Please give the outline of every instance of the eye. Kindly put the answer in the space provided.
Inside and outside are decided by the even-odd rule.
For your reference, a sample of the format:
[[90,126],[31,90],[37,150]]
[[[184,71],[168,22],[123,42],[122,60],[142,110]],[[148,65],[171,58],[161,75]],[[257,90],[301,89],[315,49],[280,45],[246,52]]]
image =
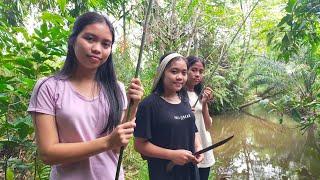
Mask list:
[[111,47],[111,43],[109,42],[105,42],[102,44],[105,49],[107,49]]
[[185,76],[187,75],[187,71],[185,70],[186,71],[182,71],[182,75]]
[[177,70],[176,69],[172,69],[171,72],[171,73],[176,74],[177,74]]
[[93,42],[94,40],[94,36],[89,34],[87,35],[85,35],[84,38],[85,39],[89,42]]

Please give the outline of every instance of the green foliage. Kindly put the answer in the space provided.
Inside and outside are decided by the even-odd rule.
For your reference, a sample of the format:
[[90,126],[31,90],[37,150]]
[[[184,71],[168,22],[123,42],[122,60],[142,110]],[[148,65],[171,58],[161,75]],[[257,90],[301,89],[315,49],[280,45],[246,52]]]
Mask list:
[[[286,10],[286,14],[277,25],[277,28],[269,33],[269,45],[275,42],[274,48],[280,51],[279,55],[279,59],[283,59],[287,61],[293,55],[298,53],[303,46],[307,46],[313,53],[317,53],[320,41],[320,29],[319,22],[320,2],[312,0],[289,0],[285,9]],[[275,37],[278,36],[279,33],[282,37],[281,41]]]
[[260,92],[261,93],[266,90],[271,88],[273,93],[274,92],[278,92],[286,90],[290,84],[290,78],[288,73],[287,72],[287,68],[286,64],[277,61],[271,60],[267,58],[262,58],[264,59],[257,59],[252,65],[251,72],[246,79],[248,83],[248,88],[250,89],[259,88]]
[[124,167],[126,174],[126,179],[131,180],[148,180],[149,178],[148,170],[147,161],[142,159],[141,155],[137,152],[135,151],[133,146],[134,142],[133,139],[132,139],[127,147],[126,147],[124,155]]
[[43,12],[39,20],[41,22],[38,28],[35,28],[33,33],[29,34],[26,28],[20,27],[14,27],[2,21],[3,26],[0,29],[0,39],[3,53],[0,56],[1,60],[0,63],[1,67],[0,74],[0,89],[1,93],[0,98],[0,134],[1,140],[0,144],[1,158],[5,160],[1,164],[7,164],[10,173],[12,169],[15,178],[23,178],[32,174],[34,168],[33,160],[35,156],[35,148],[33,135],[34,131],[31,117],[26,114],[27,107],[32,90],[36,80],[40,77],[50,75],[60,68],[61,60],[66,53],[66,43],[70,28],[66,30],[65,26],[72,23],[68,20],[74,20],[71,18],[66,18],[54,13]]
[[[210,106],[211,110],[217,113],[236,109],[246,101],[264,94],[270,96],[282,92],[266,103],[278,112],[290,114],[297,121],[301,123],[300,129],[305,130],[315,124],[320,125],[319,115],[320,109],[319,59],[320,55],[319,40],[319,1],[313,1],[287,0],[284,14],[275,10],[283,8],[283,0],[261,1],[243,26],[240,26],[254,2],[246,1],[215,1],[209,2],[204,0],[188,1],[179,0],[175,1],[156,1],[153,7],[150,25],[147,31],[147,40],[140,75],[145,91],[145,96],[151,92],[151,87],[160,56],[169,51],[177,51],[182,54],[186,55],[190,54],[202,57],[207,61],[205,85],[213,87],[215,100]],[[120,34],[119,28],[125,28],[126,34],[117,38],[117,45],[113,52],[118,79],[127,85],[134,73],[140,39],[140,34],[131,33],[142,28],[146,1],[127,2],[123,0],[108,1],[102,0],[2,0],[0,4],[0,115],[0,165],[6,168],[7,179],[29,179],[35,175],[37,179],[49,179],[50,168],[34,158],[36,154],[36,148],[33,141],[34,132],[32,122],[26,111],[32,89],[37,79],[54,73],[59,69],[65,58],[67,46],[66,42],[75,17],[88,10],[100,11],[112,16],[117,21],[124,17],[127,24],[122,26],[116,23],[116,35]],[[128,179],[148,179],[147,165],[134,150],[131,142],[126,150],[124,164]],[[34,27],[30,28],[27,22],[31,18],[36,22]],[[230,45],[231,39],[240,27],[239,33]],[[284,59],[286,63],[273,61],[277,59]],[[210,176],[215,178],[215,173]]]

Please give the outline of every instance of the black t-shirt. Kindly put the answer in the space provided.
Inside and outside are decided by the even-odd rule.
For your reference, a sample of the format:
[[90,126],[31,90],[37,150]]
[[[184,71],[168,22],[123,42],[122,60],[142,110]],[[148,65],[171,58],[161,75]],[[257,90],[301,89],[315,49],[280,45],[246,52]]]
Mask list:
[[[194,152],[195,132],[197,132],[194,115],[189,106],[188,102],[182,102],[179,104],[171,104],[162,99],[159,95],[153,93],[143,100],[139,106],[136,117],[136,126],[134,136],[146,139],[153,144],[168,149],[185,149]],[[148,162],[149,176],[151,180],[198,180],[198,170],[196,165],[189,163],[183,166],[175,166],[170,173],[166,173],[166,167],[169,162],[169,160],[147,157]]]

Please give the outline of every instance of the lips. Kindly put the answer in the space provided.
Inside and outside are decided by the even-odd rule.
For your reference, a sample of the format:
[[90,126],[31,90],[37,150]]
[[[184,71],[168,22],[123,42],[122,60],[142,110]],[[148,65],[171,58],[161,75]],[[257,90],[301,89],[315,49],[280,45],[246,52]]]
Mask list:
[[177,82],[176,82],[172,84],[176,85],[174,86],[180,86],[178,87],[183,86],[183,83]]
[[101,60],[101,58],[97,56],[92,55],[88,55],[88,56],[90,59],[91,60],[95,62],[100,62]]
[[200,82],[200,79],[194,79],[194,82],[198,82],[196,83]]

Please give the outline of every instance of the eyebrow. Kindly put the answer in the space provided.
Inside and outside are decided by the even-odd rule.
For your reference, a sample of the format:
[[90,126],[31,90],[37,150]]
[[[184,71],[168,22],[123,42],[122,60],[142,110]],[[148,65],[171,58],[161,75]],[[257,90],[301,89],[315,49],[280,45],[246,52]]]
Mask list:
[[182,68],[184,69],[176,67],[172,67],[169,69],[174,70],[180,70],[183,71],[188,69],[186,68]]
[[[83,34],[84,36],[88,35],[95,36],[93,37],[97,38],[99,37],[95,34],[90,32],[86,32]],[[108,39],[103,39],[101,40],[109,43],[112,43],[112,40]]]

